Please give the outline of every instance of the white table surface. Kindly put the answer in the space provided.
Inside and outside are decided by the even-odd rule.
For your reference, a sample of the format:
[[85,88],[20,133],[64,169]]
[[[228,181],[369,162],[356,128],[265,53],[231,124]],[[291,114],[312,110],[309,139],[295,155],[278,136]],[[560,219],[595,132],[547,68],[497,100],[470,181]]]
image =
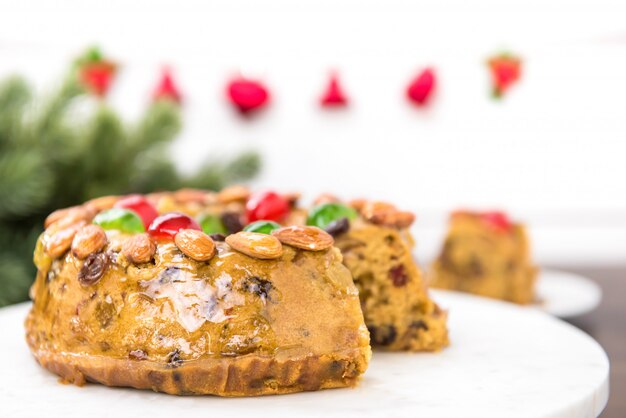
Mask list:
[[442,352],[433,354],[375,353],[369,369],[358,387],[271,397],[228,399],[212,397],[178,397],[130,389],[113,389],[93,384],[81,388],[57,383],[56,377],[38,366],[26,347],[22,322],[30,305],[24,304],[0,310],[0,327],[3,333],[0,356],[5,362],[0,378],[0,416],[17,418],[43,414],[48,418],[87,417],[91,418],[120,417],[226,416],[283,417],[301,416],[314,417],[416,417],[579,418],[596,417],[605,406],[608,398],[609,363],[605,353],[595,341],[578,329],[536,310],[451,292],[435,291],[435,298],[450,312],[451,346]]

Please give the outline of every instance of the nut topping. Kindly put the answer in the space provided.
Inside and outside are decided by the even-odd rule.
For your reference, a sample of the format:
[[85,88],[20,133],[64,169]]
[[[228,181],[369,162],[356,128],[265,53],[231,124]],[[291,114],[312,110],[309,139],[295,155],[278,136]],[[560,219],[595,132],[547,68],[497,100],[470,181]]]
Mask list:
[[84,221],[79,221],[78,223],[57,231],[51,235],[46,243],[45,248],[47,254],[54,259],[54,258],[58,258],[70,249],[74,237],[77,232],[85,223]]
[[208,261],[216,254],[216,247],[214,242],[208,235],[201,231],[190,229],[181,229],[176,235],[174,240],[177,247],[187,256],[197,261]]
[[358,209],[363,217],[374,224],[398,228],[407,228],[414,222],[415,216],[412,212],[404,211],[400,211],[394,206],[385,202],[367,202]]
[[316,205],[318,205],[326,203],[335,203],[340,202],[340,199],[336,196],[332,194],[328,193],[324,193],[315,198],[314,203]]
[[135,264],[140,264],[150,262],[156,251],[156,245],[150,236],[145,233],[137,234],[130,237],[125,241],[122,247],[122,253],[129,261]]
[[93,210],[80,206],[75,206],[73,207],[56,210],[49,215],[44,222],[44,226],[46,229],[55,223],[55,228],[62,229],[82,220],[87,221],[91,221],[91,220],[95,214]]
[[249,256],[260,259],[273,259],[278,258],[282,255],[283,251],[281,243],[276,237],[266,234],[243,231],[230,235],[226,237],[226,242],[234,249]]
[[225,188],[220,191],[217,196],[220,203],[226,204],[239,201],[243,201],[247,200],[251,193],[249,189],[242,185],[234,185]]
[[75,256],[80,259],[84,259],[90,254],[100,251],[107,243],[107,237],[105,231],[97,225],[90,224],[85,226],[76,233],[71,244],[72,251]]
[[85,203],[85,207],[93,210],[96,212],[107,210],[112,208],[119,199],[119,196],[105,196],[93,199]]
[[272,232],[272,235],[276,237],[281,243],[302,249],[312,251],[320,251],[328,249],[334,244],[334,240],[332,236],[326,232],[316,227],[308,226],[292,226],[281,228]]
[[205,203],[209,198],[209,193],[203,190],[194,189],[188,188],[183,188],[173,193],[173,197],[175,201],[182,204],[195,202],[198,203]]

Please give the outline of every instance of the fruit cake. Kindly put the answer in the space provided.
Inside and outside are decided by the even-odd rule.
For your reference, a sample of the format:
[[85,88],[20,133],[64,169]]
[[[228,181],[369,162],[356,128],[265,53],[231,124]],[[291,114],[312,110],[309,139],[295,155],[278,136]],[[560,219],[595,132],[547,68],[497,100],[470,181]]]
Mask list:
[[33,256],[39,273],[30,293],[34,303],[26,321],[27,341],[39,364],[78,386],[88,381],[113,386],[126,386],[180,395],[195,394],[234,396],[279,394],[355,385],[366,369],[370,357],[369,336],[360,307],[357,290],[331,235],[313,226],[295,226],[272,229],[271,234],[248,231],[206,234],[194,217],[167,209],[168,204],[181,199],[179,205],[196,214],[207,230],[211,218],[202,212],[216,203],[214,194],[188,191],[171,194],[101,198],[50,214]]
[[476,212],[463,210],[455,212],[450,216],[449,229],[441,253],[432,265],[430,276],[432,287],[456,290],[508,301],[520,304],[527,304],[533,302],[535,297],[534,291],[537,269],[531,261],[528,238],[524,226],[510,220],[506,214],[501,212]]
[[167,210],[178,210],[197,216],[206,233],[226,235],[241,230],[268,233],[282,225],[306,225],[319,227],[334,236],[336,245],[343,252],[343,261],[352,274],[359,293],[366,324],[370,332],[372,344],[380,349],[393,350],[436,351],[449,344],[446,324],[447,316],[429,297],[421,273],[412,256],[413,239],[408,229],[414,220],[413,213],[399,210],[391,204],[380,202],[357,201],[343,203],[333,196],[327,195],[320,196],[311,208],[298,207],[298,194],[281,194],[271,191],[250,192],[246,187],[232,186],[211,197],[200,191],[186,190],[172,195],[154,196],[157,206]]

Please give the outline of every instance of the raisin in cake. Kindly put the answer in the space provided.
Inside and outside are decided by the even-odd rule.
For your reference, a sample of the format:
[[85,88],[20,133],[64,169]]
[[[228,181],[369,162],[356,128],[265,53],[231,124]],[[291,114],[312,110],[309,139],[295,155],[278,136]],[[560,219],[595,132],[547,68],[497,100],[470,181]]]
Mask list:
[[[273,229],[270,234],[246,231],[209,237],[192,217],[164,209],[175,194],[158,194],[146,199],[141,196],[99,198],[78,207],[57,211],[49,217],[34,254],[38,274],[30,293],[34,303],[26,321],[27,341],[38,363],[76,385],[88,381],[113,386],[127,386],[175,394],[207,394],[234,396],[277,394],[354,385],[367,367],[370,355],[369,338],[352,278],[331,236],[318,228],[301,226]],[[206,217],[205,209],[214,203],[215,194],[184,190],[176,197],[187,210]]]
[[529,242],[524,226],[513,222],[502,212],[483,212],[459,211],[451,214],[449,228],[441,253],[434,262],[430,273],[433,287],[456,290],[527,305],[534,301],[534,287],[537,271],[530,258]]

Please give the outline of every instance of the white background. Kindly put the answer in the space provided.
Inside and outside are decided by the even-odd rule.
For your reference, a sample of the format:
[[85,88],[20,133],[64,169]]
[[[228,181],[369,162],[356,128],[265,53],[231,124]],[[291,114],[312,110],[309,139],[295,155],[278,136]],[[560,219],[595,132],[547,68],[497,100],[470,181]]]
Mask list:
[[[41,87],[60,77],[66,64],[86,46],[96,43],[123,65],[110,100],[131,119],[144,107],[162,64],[171,64],[185,96],[185,132],[171,151],[183,170],[194,169],[206,157],[254,147],[263,153],[265,168],[255,185],[283,190],[306,190],[309,197],[326,190],[348,197],[366,196],[391,200],[419,214],[416,230],[421,259],[429,259],[439,246],[447,211],[457,207],[504,208],[531,225],[537,259],[544,263],[590,264],[626,263],[626,2],[592,1],[278,1],[233,0],[222,2],[147,1],[0,1],[0,77],[16,71],[25,74]],[[272,91],[272,106],[248,121],[241,118],[224,101],[224,82],[239,71],[264,80]],[[485,61],[489,54],[508,48],[524,57],[524,79],[502,102],[491,101]],[[432,106],[425,111],[411,107],[403,96],[407,83],[424,66],[434,66],[440,82]],[[317,104],[329,70],[337,69],[352,101],[348,110],[322,111]]]

